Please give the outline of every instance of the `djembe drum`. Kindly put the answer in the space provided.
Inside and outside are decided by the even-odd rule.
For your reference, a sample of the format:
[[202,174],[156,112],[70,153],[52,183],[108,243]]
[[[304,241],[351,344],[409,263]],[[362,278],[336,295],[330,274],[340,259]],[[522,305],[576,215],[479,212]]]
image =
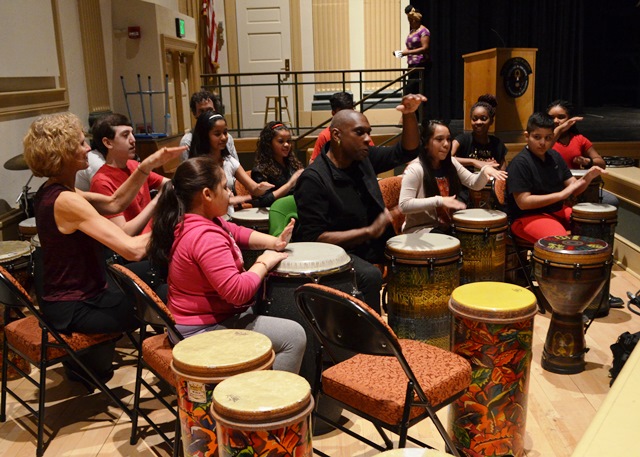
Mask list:
[[611,246],[603,240],[573,235],[544,237],[535,243],[532,258],[533,270],[541,291],[552,309],[552,315],[547,335],[542,358],[542,368],[552,372],[562,374],[575,374],[583,371],[585,367],[584,355],[587,351],[584,335],[583,311],[594,298],[603,286],[609,273],[612,256]]
[[505,277],[506,241],[505,235],[508,226],[506,214],[501,211],[485,209],[465,209],[454,213],[452,217],[452,235],[460,240],[463,257],[462,267],[460,273],[460,285],[481,281],[494,281],[503,282]]
[[275,456],[312,457],[313,453],[311,430],[311,415],[314,405],[309,383],[302,377],[292,373],[281,371],[264,371],[239,374],[220,383],[214,391],[211,412],[217,423],[218,452],[220,457],[253,456]]
[[460,241],[452,236],[429,233],[413,233],[392,237],[387,241],[385,255],[390,261],[389,277],[386,288],[386,304],[389,324],[399,338],[405,338],[419,340],[448,350],[450,346],[450,338],[451,316],[447,304],[450,294],[460,284],[460,266],[461,262]]
[[216,424],[210,413],[213,392],[216,385],[233,375],[256,370],[268,370],[272,367],[275,357],[271,342],[267,336],[252,331],[237,329],[211,331],[193,336],[179,342],[173,349],[172,368],[176,376],[178,399],[178,409],[181,425],[184,456],[218,456],[218,447],[215,428]]
[[[313,330],[301,314],[295,303],[295,290],[301,285],[312,282],[325,285],[353,295],[358,294],[354,270],[350,256],[339,246],[325,243],[313,242],[297,242],[288,244],[285,250],[289,256],[269,273],[265,281],[263,297],[257,304],[257,313],[294,320],[302,325],[307,335],[307,344],[299,374],[312,385],[318,377],[317,354],[320,347]],[[328,397],[323,397],[317,407],[324,415],[337,421],[343,410]],[[353,355],[339,348],[331,348],[331,352],[340,360],[345,359]],[[314,434],[318,435],[332,429],[319,420],[314,427]]]
[[482,189],[478,190],[469,189],[469,203],[468,208],[485,209],[493,209],[495,205],[491,181],[489,181]]
[[[23,287],[28,293],[31,285],[31,276],[28,267],[30,262],[31,246],[28,241],[0,241],[0,263]],[[0,369],[2,366],[2,360],[4,333],[4,304],[15,306],[17,305],[13,296],[5,294],[4,287],[0,296],[0,336]],[[8,351],[8,358],[22,370],[28,374],[31,370],[31,366],[27,360],[21,357],[13,351]],[[7,379],[11,380],[21,378],[20,374],[10,365],[7,366]]]
[[[524,444],[529,373],[531,364],[533,323],[537,308],[535,295],[523,287],[502,282],[478,282],[460,286],[453,291],[449,304],[453,316],[452,351],[468,360],[472,368],[472,381],[468,390],[452,404],[450,411],[450,422],[456,447],[469,455],[480,456],[507,455],[524,456]],[[500,451],[496,454],[487,448],[487,433],[500,437]]]
[[[600,203],[578,203],[573,207],[572,211],[570,227],[572,235],[585,236],[603,240],[613,247],[616,226],[617,224],[617,210],[616,206]],[[610,271],[605,285],[601,291],[588,306],[585,311],[585,315],[592,318],[597,317],[603,317],[608,315],[610,308],[609,304],[610,284]]]
[[31,217],[24,220],[19,223],[18,226],[19,235],[21,240],[28,241],[35,235],[37,234],[36,220],[35,217]]
[[[246,208],[234,212],[231,217],[231,221],[236,224],[258,231],[265,233],[268,233],[269,227],[269,208]],[[259,250],[243,249],[242,251],[245,269],[249,269],[254,264],[257,259],[265,250]]]

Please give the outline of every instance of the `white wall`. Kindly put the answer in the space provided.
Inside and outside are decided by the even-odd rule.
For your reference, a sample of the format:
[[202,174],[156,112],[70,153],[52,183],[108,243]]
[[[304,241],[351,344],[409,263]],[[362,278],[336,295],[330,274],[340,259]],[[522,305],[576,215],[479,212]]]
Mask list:
[[[58,0],[60,21],[67,79],[70,106],[69,110],[79,116],[84,125],[88,128],[88,107],[81,41],[77,7],[77,0]],[[0,121],[0,137],[1,141],[0,154],[0,164],[23,151],[22,139],[36,116],[30,116],[8,120]],[[21,190],[31,175],[30,171],[9,171],[0,166],[0,199],[4,199],[13,206]],[[35,192],[39,186],[45,180],[34,178],[31,182],[31,191]],[[28,26],[28,22],[19,13],[15,20]],[[34,50],[34,55],[27,57],[31,59],[45,59],[45,56],[38,55]],[[0,2],[0,14],[4,13],[5,2]],[[22,65],[21,60],[15,60],[11,65]]]

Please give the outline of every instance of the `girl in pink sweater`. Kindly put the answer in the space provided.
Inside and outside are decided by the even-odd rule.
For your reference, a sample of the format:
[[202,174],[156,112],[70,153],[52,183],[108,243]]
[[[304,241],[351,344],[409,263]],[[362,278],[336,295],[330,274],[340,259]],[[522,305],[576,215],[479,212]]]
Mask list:
[[[267,273],[288,255],[282,252],[289,241],[293,227],[292,222],[278,238],[224,221],[221,217],[226,214],[230,196],[224,171],[212,158],[203,156],[187,160],[179,166],[172,180],[164,186],[157,205],[148,257],[156,267],[168,267],[168,304],[181,334],[187,337],[203,332],[227,328],[244,328],[264,334],[271,339],[276,356],[274,368],[298,373],[306,344],[306,334],[299,323],[286,319],[254,315],[251,310],[257,292]],[[248,271],[244,270],[241,248],[267,249]]]

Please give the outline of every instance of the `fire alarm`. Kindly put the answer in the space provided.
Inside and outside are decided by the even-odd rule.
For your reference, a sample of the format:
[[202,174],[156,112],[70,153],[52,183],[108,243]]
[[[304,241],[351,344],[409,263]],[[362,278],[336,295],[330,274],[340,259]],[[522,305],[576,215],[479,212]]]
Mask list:
[[140,39],[141,35],[141,33],[140,26],[132,26],[128,27],[128,37],[132,39]]

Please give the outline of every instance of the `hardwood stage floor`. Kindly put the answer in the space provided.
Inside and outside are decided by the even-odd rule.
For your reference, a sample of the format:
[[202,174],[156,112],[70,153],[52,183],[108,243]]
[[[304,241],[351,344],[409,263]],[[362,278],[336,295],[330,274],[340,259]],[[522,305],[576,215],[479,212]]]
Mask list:
[[[586,356],[587,368],[583,373],[572,375],[559,375],[544,371],[539,364],[549,322],[549,314],[536,316],[534,327],[533,359],[528,397],[528,410],[525,449],[527,457],[566,457],[571,455],[609,390],[608,372],[612,361],[610,346],[623,331],[640,332],[640,317],[624,309],[612,309],[609,316],[596,320],[586,335],[589,351]],[[102,394],[87,395],[82,385],[64,380],[61,365],[51,369],[48,377],[47,430],[56,433],[44,456],[166,456],[170,455],[168,448],[143,422],[142,437],[135,446],[129,444],[130,422],[127,416],[110,404]],[[34,421],[23,407],[9,397],[6,422],[0,425],[0,455],[15,457],[35,455]],[[314,439],[314,446],[335,457],[365,456],[370,457],[377,455],[376,451],[342,433],[335,431]],[[131,404],[135,373],[135,361],[132,348],[122,340],[118,350],[120,367],[109,384],[126,403]],[[611,289],[613,294],[626,299],[626,292],[640,290],[640,279],[615,266]],[[412,434],[440,449],[443,445],[430,424],[425,421],[412,429]],[[35,400],[35,389],[27,381],[10,381],[11,387],[21,392],[24,397]],[[349,426],[376,439],[377,435],[369,424],[349,416]],[[171,419],[156,401],[149,401],[142,405],[159,420]],[[440,413],[446,424],[448,414],[446,409]],[[167,423],[166,430],[170,434],[174,423]]]

